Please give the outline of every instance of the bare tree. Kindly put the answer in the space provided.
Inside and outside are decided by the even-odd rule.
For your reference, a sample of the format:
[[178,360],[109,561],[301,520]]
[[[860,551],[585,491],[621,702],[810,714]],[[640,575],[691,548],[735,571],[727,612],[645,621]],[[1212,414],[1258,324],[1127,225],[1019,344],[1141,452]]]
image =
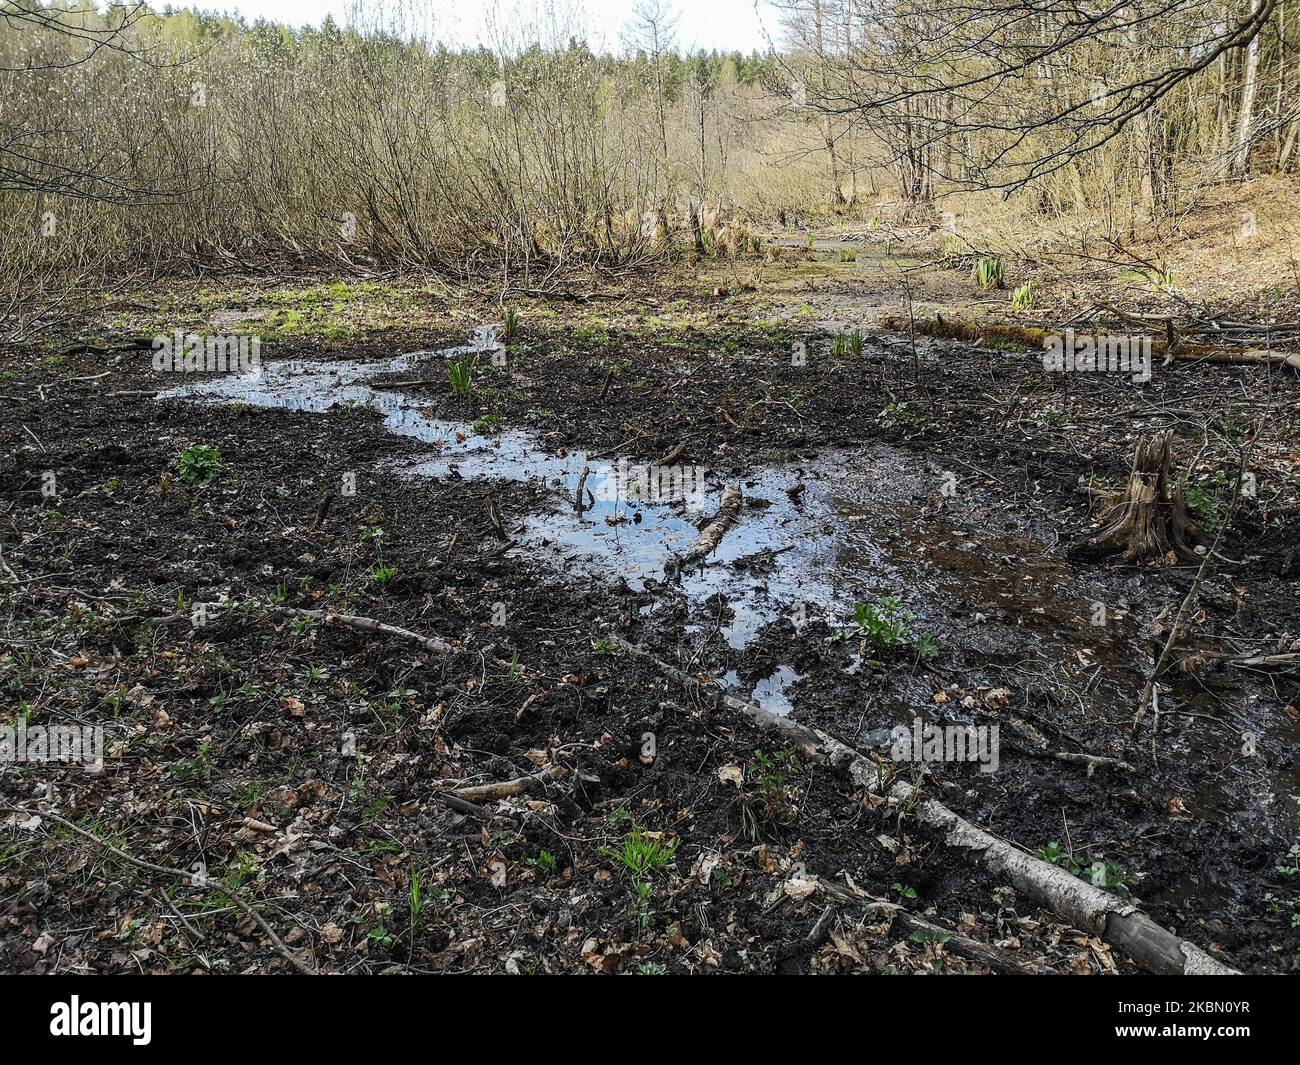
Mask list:
[[919,174],[933,172],[957,186],[1011,190],[1067,165],[1075,158],[1103,146],[1136,121],[1150,114],[1167,96],[1230,53],[1250,47],[1273,15],[1279,0],[1256,0],[1247,11],[1225,12],[1219,0],[1105,0],[1096,6],[1067,0],[845,0],[795,0],[787,8],[794,23],[805,27],[799,44],[812,52],[825,77],[802,88],[807,106],[826,116],[856,119],[890,143],[908,195],[924,194],[926,182]]

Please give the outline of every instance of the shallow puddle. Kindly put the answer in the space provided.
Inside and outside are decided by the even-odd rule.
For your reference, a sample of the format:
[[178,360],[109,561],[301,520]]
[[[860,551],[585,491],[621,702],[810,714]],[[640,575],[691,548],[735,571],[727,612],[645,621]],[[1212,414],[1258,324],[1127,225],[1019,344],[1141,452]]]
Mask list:
[[[1088,624],[1097,594],[1048,558],[1048,546],[967,526],[977,490],[971,486],[960,510],[944,493],[957,477],[899,449],[872,444],[852,453],[824,450],[809,462],[756,468],[739,481],[745,499],[740,520],[704,564],[680,573],[680,587],[701,618],[711,616],[708,601],[719,595],[730,612],[717,611],[716,628],[732,650],[745,650],[765,627],[785,616],[798,629],[819,618],[836,627],[851,618],[855,604],[897,595],[918,617],[917,626],[938,632],[942,643],[959,628],[962,644],[1008,666],[1029,658],[1080,683],[1109,652],[1131,659],[1130,631],[1121,621],[1099,629]],[[405,373],[425,377],[425,368],[466,354],[488,354],[499,347],[495,334],[485,330],[469,345],[369,362],[270,361],[251,374],[210,379],[165,392],[162,396],[317,413],[360,406],[378,411],[389,431],[430,444],[429,455],[394,467],[405,476],[536,482],[549,489],[554,505],[527,517],[510,551],[542,560],[578,577],[623,580],[635,591],[660,580],[696,540],[699,525],[716,511],[723,481],[694,463],[661,468],[612,457],[603,460],[549,450],[532,431],[506,428],[494,433],[475,433],[468,423],[435,417],[426,401],[378,381]],[[759,685],[763,698],[781,712],[791,708],[785,691],[799,679],[792,669]]]

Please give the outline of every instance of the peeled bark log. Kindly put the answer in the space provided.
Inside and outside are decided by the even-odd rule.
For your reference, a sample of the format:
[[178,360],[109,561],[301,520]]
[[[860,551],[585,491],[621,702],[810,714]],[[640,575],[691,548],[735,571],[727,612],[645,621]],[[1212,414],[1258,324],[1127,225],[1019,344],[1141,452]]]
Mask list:
[[684,569],[701,561],[716,549],[727,532],[735,523],[738,518],[743,499],[741,491],[738,487],[729,485],[723,490],[719,512],[701,532],[693,547],[670,568],[675,573],[680,573]]
[[1187,511],[1181,487],[1173,486],[1170,471],[1172,433],[1165,431],[1138,441],[1127,488],[1106,498],[1104,518],[1109,523],[1099,534],[1072,553],[1085,557],[1103,557],[1122,552],[1125,561],[1164,557],[1171,553],[1183,561],[1198,558],[1192,542],[1205,542],[1206,536]]

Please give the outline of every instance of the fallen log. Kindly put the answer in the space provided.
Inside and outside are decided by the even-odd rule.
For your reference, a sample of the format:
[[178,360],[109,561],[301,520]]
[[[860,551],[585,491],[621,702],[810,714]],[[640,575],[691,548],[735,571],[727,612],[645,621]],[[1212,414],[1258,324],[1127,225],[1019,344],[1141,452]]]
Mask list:
[[987,870],[1007,880],[1029,898],[1076,927],[1120,948],[1145,970],[1162,975],[1237,975],[1238,971],[1218,961],[1202,949],[1158,925],[1130,903],[973,825],[934,799],[918,799],[917,789],[908,782],[893,782],[888,767],[878,764],[827,733],[773,714],[717,691],[716,683],[695,678],[615,634],[610,641],[632,655],[654,664],[663,674],[697,692],[707,688],[721,704],[741,714],[762,728],[778,729],[808,758],[820,761],[845,774],[853,784],[881,797],[939,833],[946,844],[972,853]]
[[[1162,927],[1128,903],[1071,873],[1033,856],[1010,843],[997,839],[934,800],[924,799],[911,810],[921,823],[939,831],[948,845],[978,854],[981,864],[1071,924],[1096,935],[1120,949],[1148,971],[1162,975],[1237,975],[1236,971]],[[896,784],[889,798],[894,802],[898,788]]]
[[[916,320],[888,316],[881,320],[881,328],[893,332],[906,332],[946,339],[956,339],[982,343],[994,338],[1016,342],[1030,349],[1041,348],[1047,338],[1058,335],[1062,330],[1052,330],[1003,324],[970,322],[952,319]],[[1163,338],[1152,337],[1153,354],[1168,356],[1178,361],[1241,364],[1272,365],[1300,370],[1300,354],[1252,349],[1234,349],[1177,341],[1171,345],[1167,336]],[[1162,316],[1157,323],[1163,325],[1167,322]]]
[[741,490],[736,486],[727,486],[723,491],[719,511],[700,533],[695,543],[687,553],[677,560],[672,569],[675,574],[701,561],[717,548],[726,534],[737,520],[743,500]]

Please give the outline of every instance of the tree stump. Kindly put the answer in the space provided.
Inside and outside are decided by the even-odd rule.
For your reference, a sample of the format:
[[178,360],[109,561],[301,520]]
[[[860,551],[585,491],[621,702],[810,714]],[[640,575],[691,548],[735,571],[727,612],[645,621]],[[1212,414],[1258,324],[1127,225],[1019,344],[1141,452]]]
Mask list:
[[1102,511],[1105,528],[1076,551],[1079,556],[1098,558],[1122,552],[1125,561],[1165,557],[1172,554],[1182,562],[1197,558],[1193,544],[1206,542],[1206,536],[1187,510],[1181,485],[1174,485],[1170,473],[1172,432],[1164,431],[1139,440],[1127,485],[1123,491],[1105,495]]

